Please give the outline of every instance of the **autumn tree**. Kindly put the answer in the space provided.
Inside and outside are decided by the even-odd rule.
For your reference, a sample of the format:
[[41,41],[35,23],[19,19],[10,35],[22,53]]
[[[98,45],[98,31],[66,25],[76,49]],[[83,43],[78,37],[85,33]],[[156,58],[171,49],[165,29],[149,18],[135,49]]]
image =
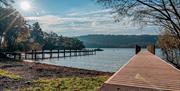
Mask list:
[[[25,41],[26,40],[25,37],[28,36],[28,29],[29,29],[26,23],[26,22],[19,12],[18,13],[15,9],[11,8],[1,8],[0,14],[2,17],[0,19],[0,32],[1,44],[1,48],[5,49],[6,48],[10,47],[10,49],[14,49],[13,48],[17,43],[21,41]],[[21,40],[19,39],[22,38]]]
[[[0,0],[0,42],[1,46],[0,44],[1,47],[4,40],[4,37],[5,33],[4,33],[7,29],[8,31],[8,27],[7,27],[6,26],[7,24],[8,23],[10,23],[6,20],[4,20],[8,18],[7,17],[17,12],[13,11],[15,10],[11,8],[11,4],[15,1],[11,0]],[[8,24],[10,25],[11,25],[13,24]],[[5,26],[6,28],[6,30],[5,28],[4,30]]]
[[180,56],[180,41],[178,37],[172,35],[168,32],[164,32],[164,33],[158,36],[158,43],[161,49],[166,60],[173,64],[175,66],[180,69],[180,58],[179,60]]

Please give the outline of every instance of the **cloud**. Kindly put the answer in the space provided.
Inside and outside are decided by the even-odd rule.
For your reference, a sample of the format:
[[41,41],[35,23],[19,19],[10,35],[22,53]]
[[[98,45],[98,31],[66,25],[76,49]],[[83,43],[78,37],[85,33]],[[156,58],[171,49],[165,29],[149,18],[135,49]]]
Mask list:
[[[143,29],[140,30],[140,26],[135,26],[131,21],[131,17],[124,17],[119,23],[115,23],[113,17],[111,13],[111,9],[106,9],[102,10],[80,11],[71,12],[63,16],[57,15],[51,15],[35,16],[27,17],[25,18],[29,21],[38,21],[41,25],[44,31],[50,32],[48,31],[53,31],[66,36],[77,36],[87,34],[137,34],[156,34],[158,29],[153,27],[147,27]],[[153,32],[152,30],[153,28]]]
[[87,10],[79,12],[73,12],[66,15],[70,16],[82,16],[93,15],[97,15],[108,14],[112,12],[112,9],[102,9],[104,10],[99,10],[91,11],[87,12]]

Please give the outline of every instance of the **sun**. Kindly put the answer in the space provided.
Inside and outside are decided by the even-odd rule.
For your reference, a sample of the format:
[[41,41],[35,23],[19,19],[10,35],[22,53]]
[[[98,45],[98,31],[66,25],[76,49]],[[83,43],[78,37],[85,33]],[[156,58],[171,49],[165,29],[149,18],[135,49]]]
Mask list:
[[27,11],[31,9],[30,3],[26,1],[22,1],[20,4],[21,9]]

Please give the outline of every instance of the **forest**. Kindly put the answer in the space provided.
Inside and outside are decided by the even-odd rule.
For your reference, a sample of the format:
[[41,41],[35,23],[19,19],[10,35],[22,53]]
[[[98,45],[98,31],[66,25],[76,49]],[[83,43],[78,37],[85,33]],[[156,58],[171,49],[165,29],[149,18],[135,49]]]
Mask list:
[[85,48],[85,47],[81,41],[76,38],[74,38],[64,37],[53,32],[48,33],[42,30],[42,29],[39,23],[37,22],[32,23],[34,24],[29,24],[25,19],[17,10],[12,7],[7,6],[5,7],[1,6],[0,9],[0,47],[1,51],[27,51],[31,50],[54,49],[80,49]]
[[158,44],[156,43],[157,39],[157,35],[88,35],[86,36],[82,36],[76,37],[80,40],[83,41],[85,46],[87,47],[94,48],[134,48],[136,44],[137,45],[140,45],[141,47],[145,47],[149,44]]

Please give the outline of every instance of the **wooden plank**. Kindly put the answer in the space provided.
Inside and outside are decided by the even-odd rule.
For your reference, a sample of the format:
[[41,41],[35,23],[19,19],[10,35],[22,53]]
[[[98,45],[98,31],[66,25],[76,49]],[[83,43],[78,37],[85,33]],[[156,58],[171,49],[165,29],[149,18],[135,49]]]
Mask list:
[[118,91],[122,89],[125,89],[121,91],[132,91],[130,90],[137,91],[154,91],[165,90],[176,91],[180,91],[180,70],[177,69],[172,66],[160,58],[147,51],[145,52],[141,52],[136,55],[130,59],[130,61],[124,66],[117,71],[113,76],[109,78],[101,88],[100,91]]

